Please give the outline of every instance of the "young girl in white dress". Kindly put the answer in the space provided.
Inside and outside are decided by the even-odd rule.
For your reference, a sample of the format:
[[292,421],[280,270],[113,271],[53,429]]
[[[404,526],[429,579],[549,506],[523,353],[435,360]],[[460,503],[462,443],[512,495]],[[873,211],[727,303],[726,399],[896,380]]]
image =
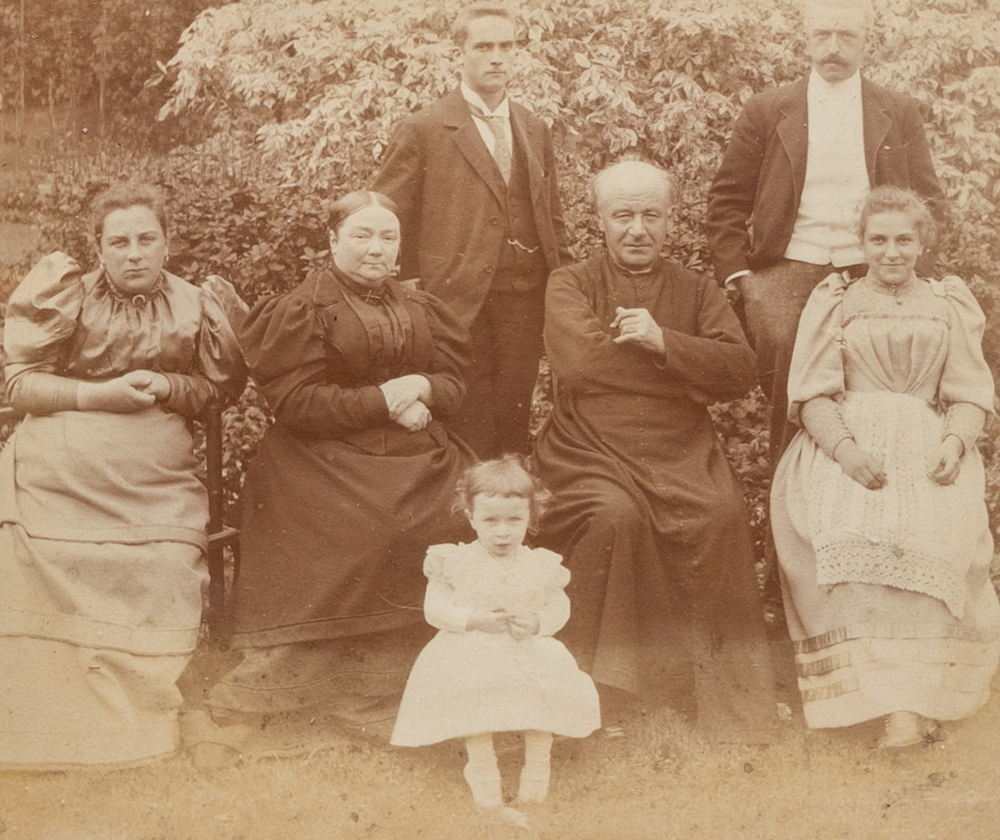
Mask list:
[[423,567],[428,580],[424,606],[425,619],[440,630],[422,651],[409,676],[391,741],[393,745],[420,746],[462,736],[469,758],[463,773],[478,805],[494,809],[502,805],[501,780],[493,745],[493,731],[524,731],[525,755],[518,795],[520,802],[540,802],[548,791],[552,734],[583,738],[600,726],[598,694],[591,678],[580,670],[570,652],[552,636],[568,621],[570,606],[564,589],[571,576],[558,555],[544,548],[531,549],[522,544],[527,532],[536,525],[548,493],[519,456],[509,455],[468,468],[457,486],[456,509],[463,509],[478,537],[476,542],[430,546]]

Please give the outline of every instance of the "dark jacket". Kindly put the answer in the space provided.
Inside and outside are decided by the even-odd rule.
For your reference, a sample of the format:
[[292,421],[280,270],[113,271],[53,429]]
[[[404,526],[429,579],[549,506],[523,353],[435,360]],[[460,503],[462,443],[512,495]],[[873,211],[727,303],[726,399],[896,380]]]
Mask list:
[[[794,83],[763,91],[750,99],[738,118],[721,165],[709,191],[706,228],[718,283],[740,270],[762,270],[781,259],[790,241],[805,180],[808,136],[807,105],[807,77]],[[936,177],[918,105],[911,97],[890,91],[862,78],[863,131],[867,169],[872,186],[891,185],[912,189],[924,199],[937,219],[943,218],[943,194]],[[928,253],[917,268],[933,266],[933,254]]]
[[[422,287],[448,303],[466,328],[471,325],[486,298],[504,241],[505,184],[477,129],[460,89],[456,90],[406,119],[396,130],[371,189],[387,194],[397,203],[402,232],[401,279],[420,278]],[[509,103],[513,136],[526,158],[535,226],[548,269],[534,277],[524,278],[514,288],[521,291],[543,284],[549,271],[570,260],[557,185],[551,133],[544,123],[515,102]]]

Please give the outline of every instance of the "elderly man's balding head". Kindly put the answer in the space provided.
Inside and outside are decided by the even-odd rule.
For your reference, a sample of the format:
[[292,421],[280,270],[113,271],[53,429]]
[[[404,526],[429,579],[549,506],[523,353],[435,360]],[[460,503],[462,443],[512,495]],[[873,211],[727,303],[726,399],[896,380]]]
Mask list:
[[655,263],[666,240],[668,224],[678,192],[675,180],[668,172],[654,165],[639,161],[622,161],[606,168],[595,176],[593,185],[600,226],[611,258],[618,265],[630,271],[645,271]]
[[665,170],[647,162],[636,160],[625,160],[608,166],[595,175],[592,182],[596,206],[600,211],[602,195],[606,198],[613,185],[623,186],[629,184],[647,184],[655,181],[662,186],[665,201],[671,209],[677,198],[677,185],[673,176]]

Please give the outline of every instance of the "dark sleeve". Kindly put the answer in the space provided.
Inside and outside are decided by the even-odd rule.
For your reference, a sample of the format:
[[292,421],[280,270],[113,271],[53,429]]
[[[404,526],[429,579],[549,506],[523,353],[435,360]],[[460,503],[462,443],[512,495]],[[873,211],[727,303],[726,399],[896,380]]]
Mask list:
[[302,435],[320,438],[335,438],[388,422],[390,417],[384,397],[378,386],[345,387],[330,380],[322,318],[309,301],[293,293],[260,301],[250,312],[240,331],[240,337],[255,384],[260,388],[277,420]]
[[721,285],[736,272],[749,270],[747,255],[750,250],[750,234],[748,224],[753,212],[767,138],[767,130],[762,109],[751,99],[736,121],[720,167],[709,190],[707,204],[706,231],[715,271],[715,280]]
[[420,271],[418,258],[420,238],[421,207],[425,167],[424,156],[424,143],[417,126],[411,117],[402,122],[395,131],[385,152],[382,164],[371,185],[372,190],[387,195],[397,206],[401,230],[400,272],[399,279],[404,280],[419,277]]
[[550,173],[549,182],[549,204],[551,211],[551,218],[557,245],[559,265],[569,265],[573,260],[568,244],[568,237],[561,203],[551,131],[545,125],[544,130],[544,163],[546,171]]
[[755,380],[755,357],[721,291],[702,277],[697,335],[688,335],[672,330],[664,330],[665,358],[656,360],[649,351],[633,346],[615,345],[611,329],[599,318],[588,289],[590,285],[578,266],[555,270],[550,276],[546,296],[545,344],[548,357],[561,385],[580,392],[619,392],[658,397],[668,396],[672,393],[703,403],[735,398],[747,392]]
[[433,357],[426,371],[414,371],[424,375],[430,383],[432,392],[431,405],[435,415],[451,416],[458,410],[464,397],[466,388],[462,372],[469,363],[469,336],[467,331],[457,320],[448,306],[435,296],[424,292],[416,292],[412,296],[424,308],[433,344]]
[[[937,178],[926,133],[924,120],[917,102],[907,96],[907,105],[903,117],[902,131],[906,142],[909,187],[923,199],[940,227],[943,235],[946,222],[946,203],[943,191]],[[916,267],[917,272],[923,276],[931,277],[935,276],[935,264],[937,256],[937,244],[933,247],[927,248],[918,260]]]
[[670,329],[663,329],[665,351],[663,360],[656,363],[674,380],[688,383],[702,395],[699,401],[707,403],[737,399],[747,393],[757,382],[756,358],[746,339],[742,329],[723,292],[702,276],[698,281],[698,326],[696,336]]

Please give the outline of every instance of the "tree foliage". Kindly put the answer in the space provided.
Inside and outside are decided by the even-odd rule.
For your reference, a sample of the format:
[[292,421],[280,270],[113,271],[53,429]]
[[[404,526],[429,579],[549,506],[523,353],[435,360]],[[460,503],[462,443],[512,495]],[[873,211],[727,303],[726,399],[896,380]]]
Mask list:
[[[591,173],[626,151],[639,153],[675,170],[685,187],[672,242],[674,256],[695,269],[708,265],[702,229],[705,196],[739,107],[755,91],[796,78],[804,72],[799,19],[791,0],[599,0],[583,4],[569,0],[546,0],[523,10],[522,44],[512,96],[528,104],[554,128],[571,233],[580,251],[598,238],[586,186]],[[440,97],[456,83],[456,53],[447,31],[460,2],[332,0],[244,0],[202,14],[187,31],[169,69],[176,77],[160,118],[197,114],[206,133],[237,130],[255,138],[253,151],[266,161],[274,184],[326,196],[364,185],[374,171],[394,125],[411,111]],[[877,4],[877,23],[865,72],[875,81],[910,92],[926,106],[932,149],[953,210],[943,258],[948,269],[967,277],[986,276],[999,257],[995,237],[986,234],[1000,197],[1000,14],[990,0],[885,1]]]
[[[448,31],[461,0],[241,0],[203,11],[182,34],[180,48],[164,69],[157,135],[186,138],[171,154],[153,158],[120,151],[75,167],[55,166],[37,195],[27,191],[3,208],[5,216],[33,219],[43,226],[47,247],[85,248],[77,216],[90,194],[112,178],[135,175],[161,181],[173,192],[172,271],[195,277],[214,271],[232,278],[247,299],[297,283],[306,264],[325,258],[324,206],[341,194],[368,184],[397,122],[443,95],[457,83],[457,53]],[[667,166],[679,176],[683,189],[670,237],[671,257],[696,270],[708,270],[709,260],[703,229],[706,196],[736,116],[747,98],[763,88],[793,80],[805,72],[800,20],[793,0],[537,0],[521,9],[521,42],[511,94],[552,125],[566,217],[574,250],[580,257],[598,242],[588,180],[601,166],[625,153],[639,154]],[[876,23],[863,72],[874,81],[914,95],[924,106],[932,153],[950,204],[950,222],[940,254],[940,273],[956,273],[969,281],[990,317],[987,351],[994,370],[1000,370],[1000,300],[993,279],[1000,257],[996,225],[1000,185],[1000,13],[995,0],[875,0]],[[756,395],[715,415],[759,520],[766,492],[766,436]],[[133,0],[87,0],[91,6],[113,3],[136,10]],[[1000,479],[990,493],[1000,502]]]
[[216,3],[211,0],[172,0],[168,3],[153,3],[146,0],[50,0],[6,0],[0,6],[0,112],[14,114],[20,109],[47,109],[56,128],[72,130],[83,116],[109,117],[114,112],[120,122],[135,117],[129,108],[140,96],[147,81],[162,71],[158,70],[175,52],[179,35],[199,12]]

